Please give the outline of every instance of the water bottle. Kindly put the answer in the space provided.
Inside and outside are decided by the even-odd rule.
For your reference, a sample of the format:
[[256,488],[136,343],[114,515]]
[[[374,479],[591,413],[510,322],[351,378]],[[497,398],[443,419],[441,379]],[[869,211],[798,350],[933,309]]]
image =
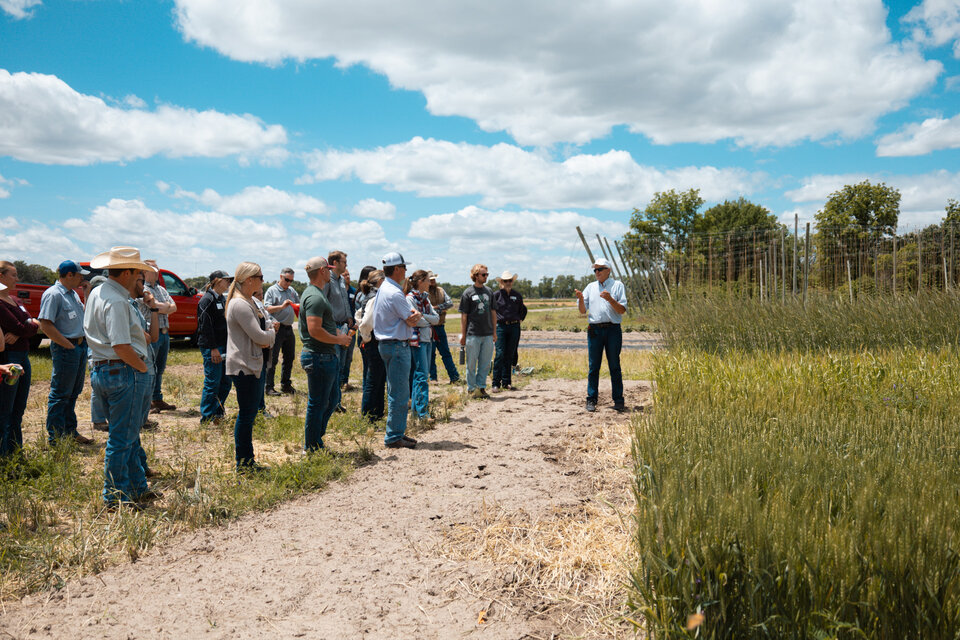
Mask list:
[[465,365],[466,358],[465,357],[465,347],[461,346],[459,350],[459,364],[461,365]]

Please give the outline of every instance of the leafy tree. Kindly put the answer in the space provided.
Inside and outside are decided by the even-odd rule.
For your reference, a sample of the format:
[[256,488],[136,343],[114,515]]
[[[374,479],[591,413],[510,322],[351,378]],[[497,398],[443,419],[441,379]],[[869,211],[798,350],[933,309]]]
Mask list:
[[710,208],[694,222],[694,228],[696,232],[717,233],[746,228],[757,229],[776,229],[781,226],[776,217],[766,208],[740,197],[736,200],[727,200]]
[[684,192],[678,192],[673,189],[663,192],[657,192],[644,210],[634,209],[630,222],[631,231],[623,239],[630,245],[635,245],[641,235],[647,234],[661,237],[665,235],[673,236],[679,244],[683,244],[689,234],[693,232],[695,223],[700,215],[698,210],[705,203],[698,190],[692,188]]
[[950,198],[945,208],[946,214],[943,220],[944,223],[956,224],[960,222],[960,201]]
[[17,271],[19,281],[28,284],[44,284],[51,285],[55,283],[57,279],[57,272],[39,264],[28,264],[21,260],[16,260],[13,263]]
[[847,185],[830,195],[823,208],[815,214],[818,229],[822,233],[830,229],[840,229],[858,226],[868,231],[875,236],[894,234],[897,226],[901,196],[899,190],[881,183],[875,185],[866,180],[855,185]]

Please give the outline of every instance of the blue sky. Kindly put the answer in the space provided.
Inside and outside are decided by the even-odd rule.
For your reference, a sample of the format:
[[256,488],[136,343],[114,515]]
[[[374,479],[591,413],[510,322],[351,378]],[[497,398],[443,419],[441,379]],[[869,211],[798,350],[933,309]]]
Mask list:
[[657,190],[699,188],[708,205],[742,196],[767,207],[784,221],[809,221],[834,189],[862,179],[885,182],[902,190],[901,230],[939,221],[948,198],[960,199],[960,0],[884,3],[872,0],[734,0],[550,2],[410,0],[406,2],[298,0],[0,0],[0,257],[56,265],[62,258],[87,259],[113,245],[132,245],[187,278],[254,259],[271,275],[337,248],[348,252],[352,272],[394,249],[450,282],[464,282],[475,261],[537,280],[543,275],[588,272],[574,226],[615,239],[625,231],[632,207],[643,208]]

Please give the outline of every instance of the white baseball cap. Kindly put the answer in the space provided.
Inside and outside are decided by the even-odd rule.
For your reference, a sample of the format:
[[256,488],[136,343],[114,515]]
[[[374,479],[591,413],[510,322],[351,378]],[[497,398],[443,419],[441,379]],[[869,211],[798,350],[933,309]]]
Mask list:
[[598,258],[592,265],[594,268],[599,267],[603,267],[609,269],[611,268],[611,263],[607,259],[603,258]]
[[382,263],[384,267],[391,266],[398,266],[402,265],[407,266],[411,266],[411,263],[405,261],[402,255],[396,252],[392,252],[383,256]]

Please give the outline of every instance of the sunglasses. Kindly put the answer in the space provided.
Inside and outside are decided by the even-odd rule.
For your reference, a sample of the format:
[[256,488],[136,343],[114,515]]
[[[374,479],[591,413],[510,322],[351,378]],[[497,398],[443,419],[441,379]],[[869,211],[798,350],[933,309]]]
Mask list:
[[593,270],[595,273],[599,273],[607,270],[607,268],[605,267],[602,267],[598,268],[594,268]]
[[501,281],[504,283],[512,283],[513,281],[513,279],[505,279]]
[[281,279],[287,283],[291,283],[294,281],[293,278],[289,278],[285,277]]
[[264,278],[262,274],[261,272],[261,274],[257,274],[250,276],[250,278],[257,279],[261,280],[261,282]]
[[486,277],[488,276],[488,273],[486,272],[481,272],[476,275]]

